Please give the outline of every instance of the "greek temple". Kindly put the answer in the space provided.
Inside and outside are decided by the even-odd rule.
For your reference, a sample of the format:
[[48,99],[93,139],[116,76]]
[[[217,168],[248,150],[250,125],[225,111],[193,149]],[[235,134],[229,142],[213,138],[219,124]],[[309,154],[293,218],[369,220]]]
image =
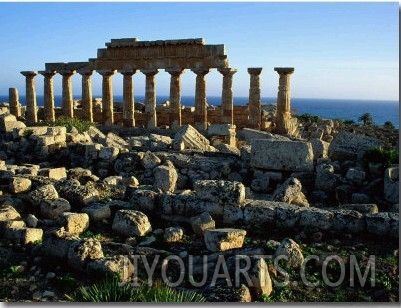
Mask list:
[[[36,99],[35,77],[39,74],[44,77],[44,95],[43,118],[53,122],[57,116],[77,117],[106,126],[145,127],[149,129],[164,126],[172,128],[187,124],[194,125],[197,129],[206,130],[209,124],[235,124],[237,128],[246,128],[263,129],[260,95],[260,81],[261,67],[247,68],[250,76],[249,99],[247,106],[234,106],[232,86],[236,69],[230,68],[224,45],[206,45],[203,38],[171,40],[141,41],[135,38],[112,39],[106,44],[106,48],[98,49],[96,58],[83,62],[46,63],[43,71],[22,71],[21,73],[26,79],[26,102],[25,117],[28,124],[39,122]],[[294,72],[294,68],[275,68],[280,77],[277,98],[277,112],[274,125],[279,133],[289,133],[290,105],[290,76]],[[212,69],[216,69],[222,74],[222,91],[221,106],[209,109],[206,98],[206,76]],[[156,106],[156,77],[161,68],[170,74],[170,105],[164,111]],[[196,74],[195,95],[195,109],[183,108],[181,104],[181,75],[187,71]],[[146,82],[144,112],[135,111],[133,75],[140,71],[144,75]],[[116,112],[113,101],[113,76],[117,73],[123,74],[123,105],[122,112]],[[94,109],[93,102],[91,77],[95,71],[102,76],[102,102],[100,110]],[[81,108],[74,108],[72,88],[72,76],[77,73],[82,76],[82,87]],[[62,108],[55,108],[53,75],[62,75]],[[21,116],[21,109],[16,88],[10,88],[10,112],[16,116]]]

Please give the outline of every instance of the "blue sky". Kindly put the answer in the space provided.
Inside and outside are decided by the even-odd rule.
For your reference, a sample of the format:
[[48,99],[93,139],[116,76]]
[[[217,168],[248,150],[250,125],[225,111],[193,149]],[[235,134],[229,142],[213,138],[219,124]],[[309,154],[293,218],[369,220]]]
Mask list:
[[[46,62],[60,62],[83,61],[95,57],[98,48],[104,48],[104,44],[112,38],[136,37],[141,40],[174,39],[203,37],[207,44],[224,44],[231,67],[239,70],[234,76],[233,88],[235,96],[248,96],[249,86],[248,67],[263,67],[261,78],[262,96],[276,97],[279,76],[274,71],[275,66],[292,66],[296,68],[292,80],[292,97],[308,98],[399,99],[399,2],[361,2],[357,3],[341,2],[294,2],[290,3],[272,2],[149,2],[132,2],[110,3],[98,2],[78,3],[2,3],[0,5],[1,16],[0,81],[0,95],[8,95],[8,87],[17,87],[21,94],[25,94],[25,79],[19,72],[25,70],[43,70]],[[213,69],[206,77],[208,95],[221,95],[222,75]],[[195,90],[195,74],[187,70],[182,77],[182,95],[193,95]],[[169,74],[161,70],[157,76],[157,90],[159,94],[169,95]],[[134,75],[135,94],[143,96],[145,79],[141,72]],[[122,76],[118,74],[113,77],[114,95],[122,95]],[[101,94],[101,76],[95,72],[93,79],[94,94]],[[74,95],[80,96],[81,76],[76,74],[73,79]],[[43,94],[43,75],[36,76],[37,95]],[[55,93],[61,95],[61,76],[55,75]]]

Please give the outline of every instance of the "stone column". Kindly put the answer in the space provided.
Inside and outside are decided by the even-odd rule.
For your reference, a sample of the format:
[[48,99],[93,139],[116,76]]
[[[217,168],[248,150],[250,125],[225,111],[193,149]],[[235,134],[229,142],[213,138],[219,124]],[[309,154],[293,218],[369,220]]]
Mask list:
[[259,76],[263,68],[248,68],[248,72],[250,75],[249,103],[249,112],[248,127],[250,128],[261,129],[261,117],[260,86],[260,78]]
[[97,72],[101,75],[103,76],[102,87],[102,99],[103,121],[103,125],[107,126],[111,126],[114,124],[113,95],[112,81],[112,77],[116,72],[116,70],[98,70]]
[[73,111],[74,107],[73,103],[72,84],[72,80],[71,78],[76,71],[74,70],[62,70],[57,72],[62,75],[62,105],[63,115],[70,118],[73,118]]
[[182,126],[181,113],[181,80],[180,76],[184,71],[184,69],[176,67],[178,68],[168,68],[164,70],[171,75],[170,84],[170,128],[176,128]]
[[197,75],[196,80],[195,103],[195,113],[194,117],[195,127],[202,130],[207,130],[207,112],[206,89],[206,84],[205,75],[210,72],[210,68],[197,68],[191,70]]
[[221,115],[221,123],[228,124],[234,124],[233,113],[234,108],[233,103],[233,97],[232,84],[233,76],[237,71],[236,69],[228,68],[217,69],[223,76],[222,94]]
[[123,125],[126,127],[135,127],[135,115],[134,117],[135,110],[134,93],[132,77],[136,72],[136,69],[124,69],[119,71],[123,76]]
[[21,105],[19,101],[18,89],[16,88],[9,88],[9,97],[10,109],[10,113],[17,117],[21,116]]
[[145,111],[147,122],[147,127],[148,129],[157,127],[156,102],[156,95],[155,86],[156,88],[155,80],[155,76],[158,72],[158,70],[156,69],[144,69],[140,71],[146,76],[145,104]]
[[289,67],[287,68],[281,68],[277,67],[273,69],[279,74],[279,81],[277,101],[276,129],[277,133],[285,134],[289,134],[291,116],[290,112],[291,108],[290,103],[290,75],[294,72],[294,68]]
[[26,77],[26,117],[27,123],[28,125],[33,124],[37,122],[37,112],[36,93],[34,77],[39,73],[36,71],[23,71],[20,73]]
[[78,72],[82,77],[82,95],[81,99],[82,103],[82,117],[83,119],[88,121],[93,122],[93,111],[92,90],[92,86],[91,77],[93,73],[93,70],[89,69],[80,69],[82,70],[78,70]]
[[40,74],[44,76],[44,108],[45,120],[54,122],[55,120],[55,113],[54,92],[54,88],[53,77],[56,73],[56,71],[39,71]]

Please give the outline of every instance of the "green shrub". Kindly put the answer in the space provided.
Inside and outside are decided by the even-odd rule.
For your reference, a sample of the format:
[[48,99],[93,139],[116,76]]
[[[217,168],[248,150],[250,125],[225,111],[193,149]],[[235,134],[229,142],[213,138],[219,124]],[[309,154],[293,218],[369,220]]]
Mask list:
[[372,147],[365,152],[363,156],[363,160],[366,168],[370,163],[381,163],[384,167],[385,168],[389,167],[392,164],[398,164],[399,160],[399,151],[395,149],[385,149],[381,147]]
[[342,122],[346,125],[354,125],[355,123],[355,121],[353,120],[345,120]]
[[363,125],[372,125],[373,123],[373,118],[371,114],[369,113],[365,113],[359,117],[358,120],[359,121],[363,122]]
[[31,129],[26,129],[25,131],[24,129],[23,136],[23,137],[27,139],[33,134],[33,130]]
[[390,121],[386,121],[383,125],[384,128],[393,129],[395,128],[392,122]]
[[295,117],[299,119],[301,122],[306,123],[317,123],[319,116],[310,114],[311,113],[305,113],[301,115],[295,115]]
[[68,133],[72,130],[72,127],[75,127],[78,131],[80,133],[87,131],[90,127],[95,125],[94,123],[86,120],[84,120],[77,118],[70,118],[62,116],[57,118],[56,119],[53,123],[53,121],[45,121],[35,124],[38,126],[62,126],[66,127]]

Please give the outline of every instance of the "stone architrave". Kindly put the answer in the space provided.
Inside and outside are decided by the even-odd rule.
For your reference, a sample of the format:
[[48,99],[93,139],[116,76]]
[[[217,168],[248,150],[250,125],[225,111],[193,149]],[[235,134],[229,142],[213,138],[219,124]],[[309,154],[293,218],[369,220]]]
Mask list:
[[119,71],[123,76],[123,125],[126,127],[135,127],[135,115],[134,117],[135,110],[134,91],[132,77],[136,72],[136,69],[124,69]]
[[39,71],[40,74],[44,76],[44,105],[45,119],[49,121],[55,121],[55,112],[54,107],[55,109],[54,98],[54,86],[53,77],[56,73],[56,71],[52,70],[50,71]]
[[184,70],[184,69],[176,67],[177,68],[168,68],[164,70],[171,75],[170,84],[170,128],[176,128],[182,126],[181,115],[181,81],[180,77]]
[[93,112],[92,91],[92,84],[91,77],[93,73],[93,70],[89,69],[81,69],[77,71],[82,77],[82,110],[82,118],[88,121],[93,122]]
[[206,84],[205,75],[210,72],[210,68],[198,68],[194,69],[190,69],[197,75],[196,80],[195,103],[195,107],[194,124],[197,129],[203,130],[207,130],[207,112],[206,89]]
[[116,70],[98,70],[97,72],[103,77],[102,86],[102,94],[103,124],[106,126],[112,126],[114,122],[113,99],[113,94],[112,77],[116,72]]
[[141,71],[146,77],[145,101],[145,112],[147,120],[147,128],[149,129],[158,127],[157,126],[156,103],[156,87],[155,76],[158,72],[158,69],[142,69]]
[[287,68],[281,68],[277,67],[273,69],[279,74],[279,82],[277,102],[276,128],[276,132],[282,134],[288,134],[290,130],[290,122],[291,116],[290,109],[291,111],[290,100],[290,75],[294,72],[294,68],[289,67]]
[[76,70],[58,70],[60,71],[56,71],[61,75],[62,75],[62,105],[63,115],[70,118],[73,118],[73,104],[72,83],[72,77],[74,73],[75,75]]
[[37,110],[36,95],[35,82],[34,77],[39,73],[36,71],[23,71],[20,73],[26,77],[26,116],[27,124],[33,124],[37,122]]
[[260,78],[259,76],[263,68],[248,68],[248,72],[250,75],[249,103],[249,112],[248,127],[250,128],[261,129],[261,117],[260,86]]
[[18,90],[17,88],[9,88],[9,97],[10,109],[10,113],[16,117],[22,116],[21,115],[21,105],[19,101],[19,97]]
[[234,124],[233,121],[233,98],[232,83],[233,75],[238,71],[235,69],[229,68],[217,69],[223,76],[222,94],[221,117],[221,123],[226,124]]

